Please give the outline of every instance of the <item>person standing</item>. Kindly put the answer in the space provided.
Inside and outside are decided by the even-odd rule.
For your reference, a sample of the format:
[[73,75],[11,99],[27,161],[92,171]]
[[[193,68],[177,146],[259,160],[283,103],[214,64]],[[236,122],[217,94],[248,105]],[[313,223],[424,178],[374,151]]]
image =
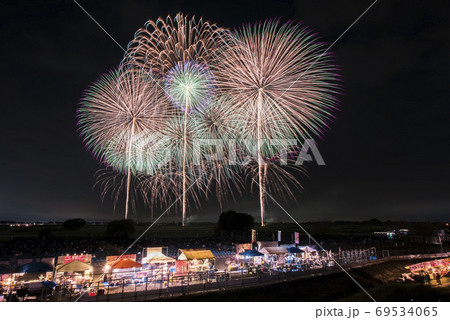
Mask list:
[[441,285],[441,276],[439,272],[437,272],[435,277],[438,285]]

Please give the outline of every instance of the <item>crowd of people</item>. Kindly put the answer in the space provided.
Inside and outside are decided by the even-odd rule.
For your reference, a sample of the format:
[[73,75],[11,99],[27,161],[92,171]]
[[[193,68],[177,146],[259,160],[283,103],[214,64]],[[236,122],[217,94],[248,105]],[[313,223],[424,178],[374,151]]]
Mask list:
[[[0,260],[10,260],[16,257],[30,258],[53,257],[69,254],[78,254],[87,253],[91,254],[95,257],[103,257],[107,255],[121,254],[126,249],[135,241],[131,239],[108,240],[86,239],[51,239],[43,241],[37,241],[34,239],[19,238],[6,242],[0,242]],[[234,251],[234,247],[231,241],[224,240],[208,239],[140,239],[132,246],[128,252],[133,253],[137,253],[145,247],[153,247],[157,246],[168,247],[168,255],[173,257],[177,256],[179,248],[187,249],[194,248],[204,248],[221,251]]]

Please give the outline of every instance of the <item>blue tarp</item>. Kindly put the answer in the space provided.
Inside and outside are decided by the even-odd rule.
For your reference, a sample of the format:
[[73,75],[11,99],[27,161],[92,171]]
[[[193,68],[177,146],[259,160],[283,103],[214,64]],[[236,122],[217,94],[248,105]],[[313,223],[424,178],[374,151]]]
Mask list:
[[11,271],[9,267],[4,265],[0,265],[0,274],[7,274],[11,273]]
[[302,253],[304,251],[296,247],[291,247],[286,250],[290,251],[288,252],[292,254],[298,253]]
[[44,281],[42,282],[43,286],[54,288],[55,286],[56,288],[56,283],[52,281]]
[[249,250],[245,251],[238,254],[246,257],[252,257],[263,256],[263,254],[255,250]]
[[54,269],[49,265],[44,263],[38,262],[33,261],[33,262],[20,266],[16,268],[15,273],[37,273],[41,272],[41,273],[49,271],[51,271]]

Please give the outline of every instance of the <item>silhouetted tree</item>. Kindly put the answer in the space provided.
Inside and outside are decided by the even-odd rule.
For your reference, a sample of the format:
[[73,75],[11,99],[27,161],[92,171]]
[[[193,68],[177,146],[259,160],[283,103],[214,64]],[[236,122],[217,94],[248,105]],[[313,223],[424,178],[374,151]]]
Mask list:
[[66,220],[63,224],[63,228],[67,230],[75,231],[79,230],[86,225],[86,221],[83,219],[78,218],[76,219],[72,219]]
[[108,238],[119,239],[127,239],[131,238],[134,234],[135,230],[135,226],[136,226],[134,221],[129,219],[125,219],[127,220],[116,220],[109,222],[107,226],[106,235]]
[[247,231],[254,226],[254,219],[251,215],[244,213],[240,213],[233,211],[228,211],[220,214],[218,222],[220,229],[224,231],[233,232],[238,232]]

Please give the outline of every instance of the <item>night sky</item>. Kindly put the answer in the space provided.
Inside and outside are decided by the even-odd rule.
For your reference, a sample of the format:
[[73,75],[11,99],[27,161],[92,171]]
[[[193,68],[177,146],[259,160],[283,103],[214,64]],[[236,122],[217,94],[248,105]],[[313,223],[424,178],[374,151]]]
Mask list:
[[[297,195],[297,202],[281,202],[298,221],[321,220],[361,220],[373,218],[396,220],[446,220],[450,211],[449,183],[450,171],[449,127],[450,23],[450,3],[445,1],[400,1],[381,0],[332,47],[342,68],[344,92],[337,118],[324,140],[317,142],[327,166],[308,165],[309,177],[300,177],[305,190]],[[121,49],[72,1],[16,1],[4,1],[0,4],[1,65],[1,111],[0,220],[62,220],[79,217],[91,220],[110,220],[122,216],[122,201],[114,217],[111,201],[101,202],[99,189],[93,189],[95,171],[100,167],[84,147],[76,129],[76,111],[82,91],[101,74],[118,65],[124,55]],[[317,0],[241,1],[112,1],[78,0],[81,5],[125,48],[135,31],[148,20],[180,12],[198,15],[225,28],[238,27],[243,23],[278,17],[283,21],[300,20],[318,32],[330,44],[374,1],[321,1]],[[220,209],[212,200],[200,210],[193,210],[191,221],[217,221]],[[245,195],[235,203],[230,202],[224,207],[258,215],[258,198]],[[267,211],[267,222],[290,220],[272,203]],[[149,216],[148,211],[138,207],[137,218],[142,220]],[[181,220],[178,216],[171,215],[165,221]]]

